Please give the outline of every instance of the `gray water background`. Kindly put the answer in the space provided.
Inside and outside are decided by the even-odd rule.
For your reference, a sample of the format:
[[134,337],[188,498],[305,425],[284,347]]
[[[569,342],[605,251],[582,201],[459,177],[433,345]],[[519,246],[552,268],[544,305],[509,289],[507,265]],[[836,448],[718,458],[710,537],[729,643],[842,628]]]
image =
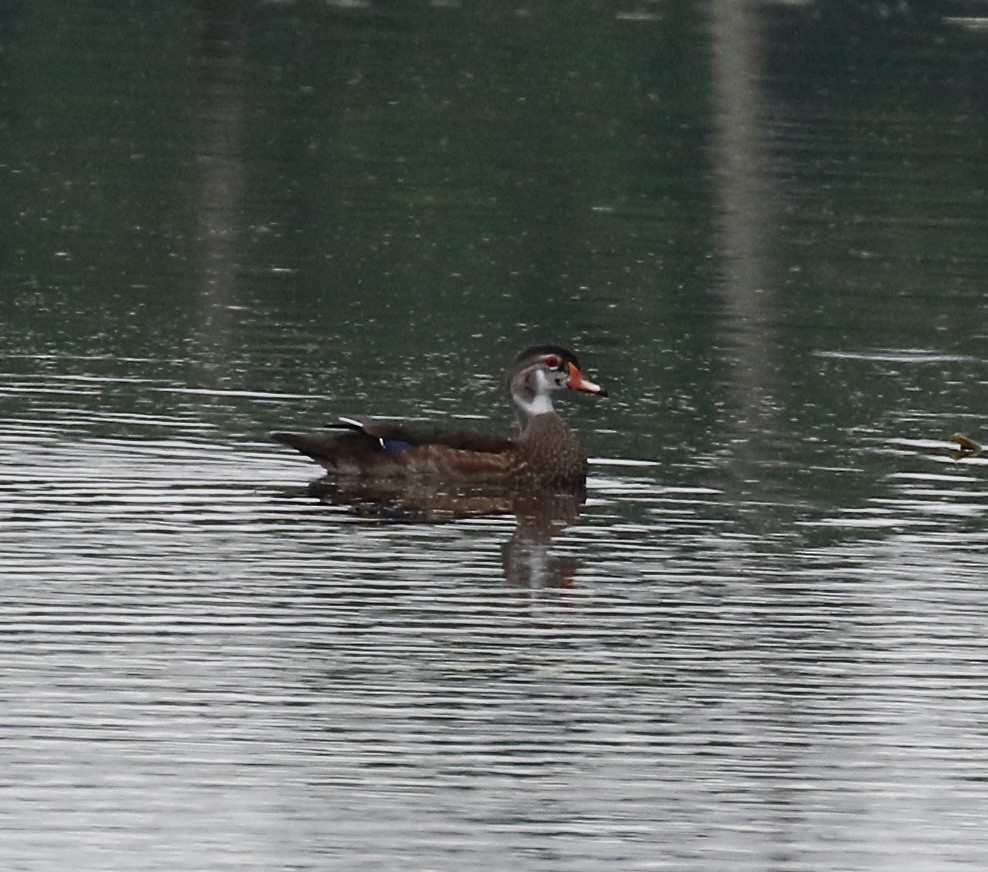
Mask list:
[[[952,432],[986,440],[987,32],[983,4],[553,2],[519,6],[479,3],[210,3],[164,6],[109,2],[0,5],[0,865],[9,870],[345,869],[350,870],[984,870],[988,753],[988,505],[984,457],[951,458]],[[270,428],[319,428],[342,412],[442,420],[505,432],[514,425],[499,391],[502,366],[529,341],[567,343],[613,395],[604,403],[573,396],[558,404],[593,456],[587,505],[517,573],[517,519],[499,514],[445,523],[394,523],[307,495],[318,468],[267,440]]]

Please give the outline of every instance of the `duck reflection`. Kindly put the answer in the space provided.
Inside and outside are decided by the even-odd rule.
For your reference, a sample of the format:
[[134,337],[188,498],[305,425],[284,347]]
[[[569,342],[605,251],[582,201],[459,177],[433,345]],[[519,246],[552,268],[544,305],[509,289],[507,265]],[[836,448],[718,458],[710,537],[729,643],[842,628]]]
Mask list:
[[510,539],[502,547],[502,565],[506,579],[511,584],[532,588],[571,587],[579,564],[574,558],[552,554],[550,549],[551,541],[576,520],[585,501],[585,494],[554,494],[521,494],[512,507],[518,523]]
[[552,543],[579,515],[585,502],[585,491],[561,492],[544,489],[458,487],[439,490],[422,482],[382,481],[326,476],[310,483],[307,490],[310,495],[327,504],[350,507],[361,516],[384,521],[432,523],[445,523],[460,519],[514,515],[518,525],[501,548],[503,574],[509,584],[533,588],[567,587],[572,585],[579,564],[575,559],[552,554]]

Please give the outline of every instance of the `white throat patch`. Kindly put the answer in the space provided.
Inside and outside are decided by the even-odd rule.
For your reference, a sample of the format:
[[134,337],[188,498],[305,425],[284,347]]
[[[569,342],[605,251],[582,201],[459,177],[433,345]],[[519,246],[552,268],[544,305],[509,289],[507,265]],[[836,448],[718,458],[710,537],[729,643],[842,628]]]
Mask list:
[[545,414],[554,412],[550,391],[550,384],[542,370],[536,370],[535,377],[537,386],[533,397],[530,399],[517,392],[512,393],[513,400],[529,416]]

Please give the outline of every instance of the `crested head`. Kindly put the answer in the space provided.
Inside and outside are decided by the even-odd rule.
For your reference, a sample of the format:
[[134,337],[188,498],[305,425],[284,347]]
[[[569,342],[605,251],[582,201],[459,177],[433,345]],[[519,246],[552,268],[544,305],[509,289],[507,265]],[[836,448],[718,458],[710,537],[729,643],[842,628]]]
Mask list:
[[569,361],[579,369],[579,363],[575,355],[563,346],[552,344],[542,344],[528,347],[519,352],[515,357],[512,368],[517,369],[536,360],[554,356],[563,361]]
[[576,356],[566,348],[552,343],[527,347],[516,356],[509,374],[509,391],[512,399],[526,417],[554,413],[551,395],[554,391],[568,388],[606,397],[607,392],[599,386],[584,379]]

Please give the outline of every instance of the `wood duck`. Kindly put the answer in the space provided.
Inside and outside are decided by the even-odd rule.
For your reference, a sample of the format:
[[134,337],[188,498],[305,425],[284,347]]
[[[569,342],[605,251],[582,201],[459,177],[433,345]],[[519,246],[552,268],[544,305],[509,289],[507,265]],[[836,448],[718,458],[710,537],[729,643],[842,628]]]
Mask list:
[[535,486],[582,491],[585,487],[588,460],[574,433],[553,410],[552,394],[565,388],[605,397],[608,391],[584,377],[574,353],[557,345],[537,345],[522,350],[515,359],[507,375],[508,393],[519,411],[520,435],[512,439],[491,434],[411,427],[392,422],[359,417],[341,417],[332,432],[311,433],[273,432],[272,438],[301,452],[338,476],[370,480],[466,485]]

